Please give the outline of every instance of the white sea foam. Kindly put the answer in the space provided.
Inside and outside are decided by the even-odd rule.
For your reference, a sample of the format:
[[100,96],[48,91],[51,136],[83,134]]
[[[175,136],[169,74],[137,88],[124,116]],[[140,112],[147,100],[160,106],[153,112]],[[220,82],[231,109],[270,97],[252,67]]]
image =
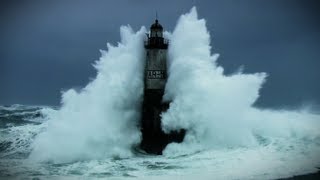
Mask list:
[[131,146],[140,142],[140,132],[138,129],[137,124],[140,118],[140,109],[141,99],[143,92],[143,78],[144,58],[143,39],[146,29],[143,27],[136,33],[128,26],[124,26],[120,28],[121,36],[121,42],[116,46],[108,45],[108,51],[101,51],[102,55],[100,59],[95,65],[97,72],[97,77],[79,92],[71,89],[64,93],[62,97],[62,106],[60,110],[49,114],[48,126],[44,132],[38,135],[33,144],[33,150],[30,156],[31,159],[42,161],[65,162],[115,156],[127,157],[131,155]]
[[259,91],[267,77],[266,73],[245,74],[240,71],[228,76],[224,75],[222,67],[217,65],[218,54],[211,54],[210,36],[204,19],[198,19],[196,8],[192,8],[190,13],[181,16],[174,31],[170,37],[171,38],[169,50],[169,75],[165,93],[164,99],[172,102],[168,111],[162,114],[162,123],[163,129],[167,132],[177,129],[187,129],[187,134],[182,144],[172,144],[167,147],[164,154],[168,155],[197,151],[210,148],[250,147],[259,145],[256,136],[261,136],[267,138],[277,137],[298,138],[306,138],[313,140],[320,137],[320,116],[304,111],[264,110],[253,107],[254,102],[259,98]]

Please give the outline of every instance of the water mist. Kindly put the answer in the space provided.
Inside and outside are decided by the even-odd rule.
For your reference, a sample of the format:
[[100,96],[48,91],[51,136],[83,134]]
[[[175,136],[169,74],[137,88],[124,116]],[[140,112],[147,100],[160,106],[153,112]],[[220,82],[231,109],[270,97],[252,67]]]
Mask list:
[[96,62],[97,75],[95,79],[79,92],[71,89],[64,93],[62,97],[62,107],[57,111],[48,115],[49,120],[45,129],[42,133],[38,135],[33,143],[34,148],[31,154],[30,158],[38,161],[67,162],[108,157],[112,156],[127,157],[131,155],[131,146],[140,143],[140,131],[137,125],[140,119],[140,105],[142,100],[143,88],[143,78],[144,58],[143,39],[145,35],[145,29],[143,26],[136,34],[129,26],[124,26],[120,28],[121,36],[121,42],[114,46],[107,44],[108,51],[101,51],[102,55],[99,61]]
[[217,65],[218,54],[211,54],[210,37],[204,19],[198,19],[196,8],[192,8],[190,13],[181,16],[170,38],[169,55],[169,74],[164,99],[172,102],[167,112],[162,114],[162,123],[163,129],[167,132],[177,129],[187,129],[187,134],[182,144],[172,144],[167,147],[165,154],[170,155],[177,153],[186,153],[189,151],[193,152],[213,148],[218,149],[225,148],[248,147],[259,146],[261,138],[265,139],[286,138],[289,140],[305,138],[311,141],[319,142],[320,132],[320,116],[306,111],[298,111],[272,110],[260,109],[252,106],[259,97],[259,91],[266,79],[267,73],[244,74],[240,71],[228,76],[224,75],[222,67]]

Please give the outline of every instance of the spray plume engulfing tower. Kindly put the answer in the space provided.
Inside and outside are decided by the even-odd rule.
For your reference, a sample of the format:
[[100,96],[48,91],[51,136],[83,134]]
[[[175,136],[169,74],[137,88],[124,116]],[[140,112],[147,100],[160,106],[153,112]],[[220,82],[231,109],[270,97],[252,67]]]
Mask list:
[[167,51],[169,43],[168,40],[163,37],[163,28],[156,19],[154,24],[151,25],[150,32],[145,43],[146,55],[145,78],[144,93],[143,110],[141,126],[142,137],[141,148],[148,153],[158,154],[162,154],[162,150],[165,148],[168,143],[175,142],[182,142],[185,134],[185,130],[176,131],[166,134],[162,131],[161,126],[161,118],[160,114],[168,109],[169,105],[169,102],[163,102],[162,99],[164,92],[165,85],[167,80]]

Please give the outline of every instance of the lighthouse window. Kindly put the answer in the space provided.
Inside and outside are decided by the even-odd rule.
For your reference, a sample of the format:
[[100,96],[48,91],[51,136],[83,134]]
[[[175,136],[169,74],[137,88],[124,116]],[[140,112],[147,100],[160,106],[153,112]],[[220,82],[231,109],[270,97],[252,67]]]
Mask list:
[[151,37],[162,37],[162,31],[160,30],[155,30],[151,31]]
[[156,31],[151,31],[151,37],[156,37]]

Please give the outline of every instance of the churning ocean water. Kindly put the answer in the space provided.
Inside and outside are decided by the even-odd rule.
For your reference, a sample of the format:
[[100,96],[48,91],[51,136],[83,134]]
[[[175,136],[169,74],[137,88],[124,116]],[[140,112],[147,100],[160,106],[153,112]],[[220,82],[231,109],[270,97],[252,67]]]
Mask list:
[[102,56],[94,65],[98,75],[80,91],[71,89],[63,93],[60,107],[45,107],[16,105],[0,107],[0,177],[5,179],[12,178],[38,178],[42,179],[53,178],[103,178],[174,179],[274,179],[315,172],[320,165],[320,114],[306,108],[293,110],[273,109],[263,109],[252,106],[259,97],[259,91],[267,77],[266,73],[247,74],[238,71],[231,75],[225,75],[222,67],[217,64],[218,54],[212,54],[211,39],[204,19],[198,19],[196,8],[192,8],[190,12],[181,16],[174,31],[164,33],[170,41],[168,56],[168,79],[164,99],[171,102],[168,111],[162,114],[162,129],[167,132],[177,129],[186,129],[187,133],[183,142],[179,144],[173,143],[168,145],[161,156],[149,155],[136,148],[141,140],[139,126],[143,88],[143,72],[145,60],[143,41],[146,31],[144,27],[135,33],[130,26],[120,27],[121,41],[116,45],[107,44],[108,51],[101,51]]

